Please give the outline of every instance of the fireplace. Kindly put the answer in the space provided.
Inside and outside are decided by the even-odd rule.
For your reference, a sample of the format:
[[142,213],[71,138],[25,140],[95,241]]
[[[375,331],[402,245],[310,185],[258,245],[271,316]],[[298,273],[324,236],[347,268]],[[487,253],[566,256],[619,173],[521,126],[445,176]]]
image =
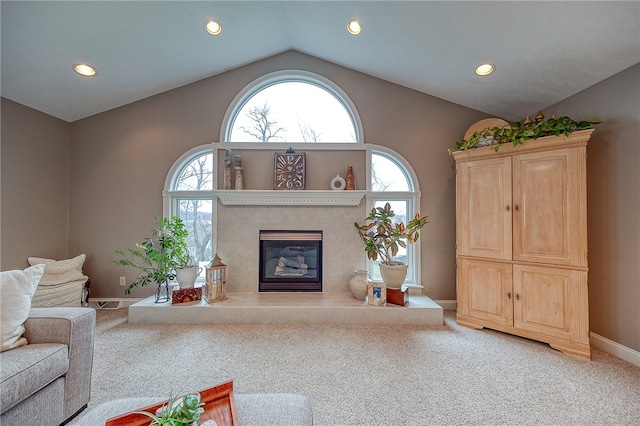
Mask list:
[[261,230],[260,235],[259,276],[259,292],[289,291],[322,292],[322,231],[283,231]]

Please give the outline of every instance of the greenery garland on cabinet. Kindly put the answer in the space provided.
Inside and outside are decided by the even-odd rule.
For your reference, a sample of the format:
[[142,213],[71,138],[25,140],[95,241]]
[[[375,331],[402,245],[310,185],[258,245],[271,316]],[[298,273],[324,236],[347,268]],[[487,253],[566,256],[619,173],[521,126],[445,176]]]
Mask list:
[[495,126],[477,130],[464,139],[456,141],[457,150],[465,150],[485,146],[492,146],[493,151],[498,152],[500,144],[507,143],[511,143],[515,146],[523,144],[527,140],[548,136],[570,135],[574,131],[590,129],[595,125],[600,124],[601,120],[594,120],[576,121],[567,116],[563,116],[558,118],[554,116],[545,121],[542,112],[538,112],[533,121],[528,116],[522,123],[518,122],[501,126]]

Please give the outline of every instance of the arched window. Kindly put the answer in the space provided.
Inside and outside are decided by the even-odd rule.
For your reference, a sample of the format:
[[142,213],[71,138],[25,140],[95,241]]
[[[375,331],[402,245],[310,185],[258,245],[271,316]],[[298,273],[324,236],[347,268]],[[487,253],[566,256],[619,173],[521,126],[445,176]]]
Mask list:
[[[220,138],[221,142],[363,143],[362,125],[354,105],[343,91],[330,81],[312,73],[297,71],[283,71],[270,74],[251,83],[237,96],[229,107],[223,121]],[[220,149],[208,144],[191,149],[175,161],[166,178],[163,194],[164,216],[181,216],[189,231],[189,249],[203,267],[213,258],[216,238],[216,198],[221,191],[215,175],[214,149]],[[382,206],[389,201],[399,220],[406,222],[415,215],[420,195],[416,175],[407,161],[394,151],[382,146],[361,147],[371,156],[366,160],[371,172],[368,183],[367,203],[369,208]],[[410,265],[405,284],[421,284],[419,244],[414,244],[399,252],[397,257]],[[378,265],[372,262],[367,266],[373,279],[381,279]],[[333,149],[328,145],[319,149]],[[309,106],[320,107],[317,111]]]
[[[213,187],[214,178],[213,149],[211,145],[204,145],[189,150],[176,161],[168,173],[163,193],[164,205],[164,214],[168,217],[176,215],[182,218],[190,232],[189,248],[202,267],[213,258],[213,243],[215,239],[216,220],[214,199],[216,191]],[[406,223],[407,219],[413,217],[419,205],[419,190],[415,173],[407,161],[391,149],[376,145],[371,148],[371,189],[367,197],[370,207],[380,207],[389,202],[398,218]],[[399,252],[397,258],[408,262],[409,268],[405,284],[421,284],[420,245],[414,244]],[[381,280],[378,264],[371,261],[368,267],[372,279]],[[199,279],[205,279],[202,273]]]
[[[213,162],[213,152],[210,144],[192,149],[179,158],[168,173],[163,194],[164,204],[164,212],[167,217],[178,216],[183,220],[189,232],[188,245],[191,255],[196,258],[200,266],[206,265],[213,257],[212,248],[214,224],[214,208],[213,175],[214,171]],[[204,279],[204,268],[199,278]]]
[[[380,146],[373,146],[371,152],[371,192],[368,198],[372,208],[382,207],[389,202],[398,219],[406,224],[415,214],[419,205],[419,194],[417,178],[409,163],[399,154],[388,148]],[[406,249],[400,248],[396,258],[409,264],[405,285],[420,284],[421,280],[420,255],[420,244],[408,244]],[[368,267],[372,279],[381,280],[378,263],[370,261]]]
[[251,83],[236,96],[226,113],[221,132],[221,142],[263,142],[342,143],[362,143],[362,126],[354,105],[343,91],[332,82],[316,74],[300,71],[280,71],[265,76]]

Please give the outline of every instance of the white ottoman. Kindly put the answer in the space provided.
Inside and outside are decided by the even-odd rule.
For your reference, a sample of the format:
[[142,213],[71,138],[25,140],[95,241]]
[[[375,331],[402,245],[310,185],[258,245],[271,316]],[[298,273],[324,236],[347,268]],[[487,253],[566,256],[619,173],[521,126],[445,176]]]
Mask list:
[[[234,394],[238,419],[241,426],[311,426],[313,422],[311,404],[308,397],[295,394]],[[167,398],[159,397],[150,397],[148,398],[135,398],[119,399],[101,404],[82,413],[67,425],[72,426],[93,426],[104,425],[106,420],[117,415],[135,410],[164,401]]]

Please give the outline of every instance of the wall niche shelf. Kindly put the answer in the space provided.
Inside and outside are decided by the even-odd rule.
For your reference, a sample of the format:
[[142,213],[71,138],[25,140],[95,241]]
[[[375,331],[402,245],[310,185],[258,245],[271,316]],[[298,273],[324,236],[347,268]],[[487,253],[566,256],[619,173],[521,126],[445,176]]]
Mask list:
[[223,205],[230,206],[250,205],[259,206],[358,206],[368,191],[354,190],[344,191],[326,190],[219,190],[215,193]]

